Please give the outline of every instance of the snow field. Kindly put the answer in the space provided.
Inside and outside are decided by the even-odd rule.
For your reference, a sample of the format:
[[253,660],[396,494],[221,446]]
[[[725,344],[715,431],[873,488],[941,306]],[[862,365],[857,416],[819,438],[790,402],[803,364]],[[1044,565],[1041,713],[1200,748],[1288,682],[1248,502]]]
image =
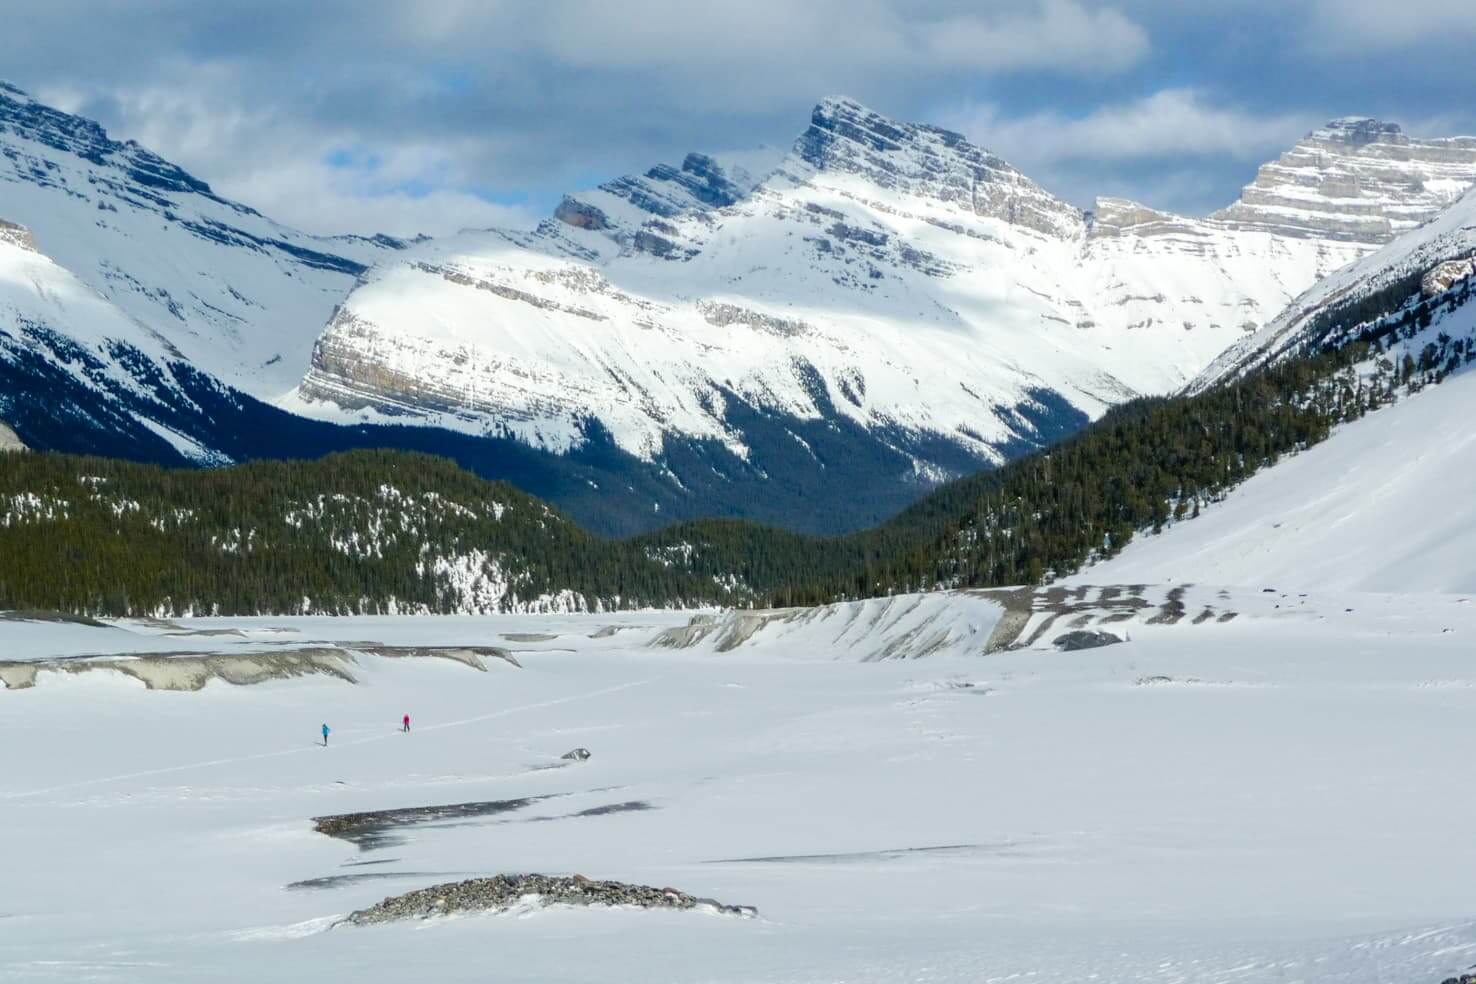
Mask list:
[[[185,693],[150,692],[114,673],[42,674],[34,688],[0,694],[0,812],[9,844],[0,909],[0,980],[440,979],[727,981],[1255,981],[1440,980],[1476,960],[1467,877],[1476,857],[1467,822],[1476,795],[1467,782],[1476,679],[1468,654],[1476,613],[1458,596],[1272,595],[1225,591],[1234,621],[1131,626],[1126,644],[1066,654],[1038,648],[982,656],[976,638],[926,659],[859,662],[871,643],[818,630],[825,620],[770,625],[730,651],[650,649],[649,641],[687,615],[190,621],[188,629],[240,628],[252,646],[267,638],[511,646],[523,669],[494,660],[483,673],[447,659],[359,659],[357,685],[316,677]],[[538,910],[364,929],[328,928],[335,918],[399,891],[500,870],[569,873],[664,885],[760,909],[758,921],[694,913]],[[518,810],[388,831],[393,840],[368,850],[315,832],[309,818],[332,813],[538,797]],[[546,769],[576,745],[594,752],[588,762]],[[294,882],[361,874],[390,876],[289,889]],[[986,617],[977,598],[953,598],[976,623]],[[66,626],[57,645],[75,653],[82,628]],[[315,744],[322,721],[334,728],[329,748]],[[415,719],[411,735],[396,732],[403,712]],[[150,631],[131,623],[98,634]]]

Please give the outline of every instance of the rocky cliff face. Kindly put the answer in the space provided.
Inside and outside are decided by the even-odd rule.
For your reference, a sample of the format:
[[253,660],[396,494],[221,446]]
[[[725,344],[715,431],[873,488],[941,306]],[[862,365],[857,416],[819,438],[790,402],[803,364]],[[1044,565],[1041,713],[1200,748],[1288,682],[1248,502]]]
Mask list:
[[1407,137],[1398,125],[1369,118],[1343,118],[1314,131],[1275,161],[1263,165],[1237,202],[1213,216],[1233,228],[1269,231],[1281,236],[1325,239],[1379,245],[1428,221],[1459,197],[1471,184],[1476,171],[1476,138],[1422,139]]
[[0,452],[9,452],[22,451],[26,449],[24,444],[10,427],[0,422]]
[[849,99],[835,98],[822,101],[813,111],[810,126],[795,142],[793,156],[822,172],[854,175],[878,191],[939,202],[981,218],[991,218],[1065,239],[1079,236],[1085,228],[1081,211],[1054,197],[998,156],[970,143],[962,135],[937,127],[891,120]]
[[0,242],[33,252],[38,251],[36,242],[32,233],[24,226],[0,219]]

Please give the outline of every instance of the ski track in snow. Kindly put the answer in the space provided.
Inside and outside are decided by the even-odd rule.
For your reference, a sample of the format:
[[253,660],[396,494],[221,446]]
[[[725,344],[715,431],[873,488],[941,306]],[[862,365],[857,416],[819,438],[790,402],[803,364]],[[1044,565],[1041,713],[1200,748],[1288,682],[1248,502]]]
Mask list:
[[[97,778],[41,789],[16,792],[0,793],[0,799],[18,799],[48,794],[75,788],[175,773],[197,769],[301,754],[312,748],[325,747],[317,744],[310,744],[305,747],[296,747],[265,753],[213,760]],[[499,710],[487,714],[415,728],[420,732],[436,731],[465,726],[517,714],[604,696],[651,683],[654,678],[599,689],[590,692]],[[329,748],[350,747],[397,738],[400,734],[397,730],[384,734],[349,740],[332,742]]]

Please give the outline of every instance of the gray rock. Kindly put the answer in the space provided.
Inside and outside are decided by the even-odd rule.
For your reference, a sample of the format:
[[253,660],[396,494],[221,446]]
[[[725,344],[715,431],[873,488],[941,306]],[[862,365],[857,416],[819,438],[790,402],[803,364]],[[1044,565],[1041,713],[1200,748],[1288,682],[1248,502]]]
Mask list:
[[588,760],[591,756],[591,752],[586,748],[581,747],[571,750],[560,757],[564,760],[581,761]]
[[1096,648],[1120,643],[1125,641],[1113,633],[1096,630],[1078,630],[1065,633],[1057,637],[1052,641],[1055,648],[1061,651],[1071,651]]
[[540,905],[631,906],[642,908],[687,910],[706,907],[724,914],[752,917],[758,913],[752,906],[729,905],[691,895],[672,888],[661,888],[611,881],[596,881],[580,875],[556,876],[534,874],[502,875],[442,884],[386,898],[372,907],[351,913],[345,921],[354,925],[366,925],[408,919],[421,919],[458,912],[505,910],[525,899]]

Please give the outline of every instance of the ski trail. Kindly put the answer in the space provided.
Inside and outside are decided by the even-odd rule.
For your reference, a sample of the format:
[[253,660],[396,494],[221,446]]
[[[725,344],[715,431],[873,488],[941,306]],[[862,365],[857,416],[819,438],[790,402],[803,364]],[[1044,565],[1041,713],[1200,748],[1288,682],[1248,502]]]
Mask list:
[[[281,750],[231,758],[225,758],[103,777],[38,789],[0,794],[0,799],[18,799],[117,781],[174,773],[235,763],[268,759],[304,753],[309,749],[322,748],[318,743]],[[461,727],[515,714],[604,696],[652,683],[659,677],[650,677],[588,692],[503,709],[476,716],[426,726],[417,730],[422,732]],[[344,748],[401,737],[401,733],[397,730],[352,740],[337,742],[330,748]]]

